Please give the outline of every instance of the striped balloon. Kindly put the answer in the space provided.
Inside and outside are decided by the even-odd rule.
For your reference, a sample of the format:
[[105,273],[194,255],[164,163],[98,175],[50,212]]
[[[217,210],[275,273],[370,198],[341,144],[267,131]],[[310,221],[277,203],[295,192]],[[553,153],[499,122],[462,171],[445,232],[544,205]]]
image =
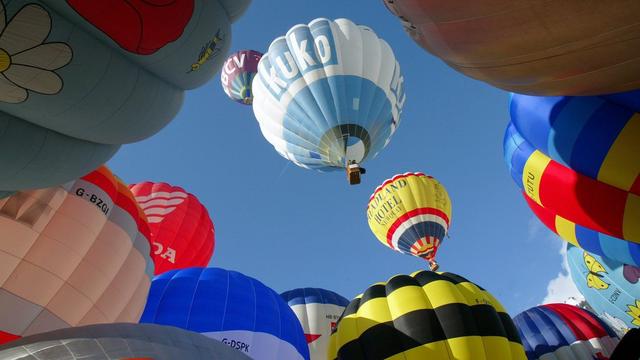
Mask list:
[[257,72],[258,63],[263,55],[262,53],[252,50],[243,50],[233,54],[228,57],[223,66],[221,73],[221,81],[223,89],[228,96],[235,101],[244,104],[251,105],[253,101],[252,81]]
[[420,271],[409,275],[396,275],[387,282],[374,284],[350,302],[338,322],[336,329],[332,334],[328,359],[388,359],[493,360],[526,359],[518,333],[510,317],[500,303],[489,293],[475,284],[455,274]]
[[135,196],[136,200],[147,216],[151,233],[151,239],[154,249],[153,258],[155,265],[155,274],[160,274],[170,270],[190,267],[207,266],[213,254],[215,244],[214,237],[214,227],[207,210],[193,194],[186,192],[183,188],[165,183],[144,182],[129,186]]
[[349,300],[334,292],[328,290],[317,288],[299,288],[282,293],[281,295],[292,309],[298,318],[303,328],[310,352],[311,360],[326,360],[330,334],[338,319],[348,304]]
[[274,360],[309,360],[309,353],[301,325],[293,312],[283,299],[274,291],[257,280],[240,273],[217,268],[190,268],[170,271],[154,277],[145,309],[140,322],[173,326],[201,333],[236,349],[255,359]]
[[125,322],[137,322],[143,310],[153,273],[153,263],[150,256],[149,231],[146,219],[126,185],[104,166],[79,179],[51,188],[20,192],[0,201],[0,279],[0,343],[20,337],[60,328],[118,321]]
[[[603,97],[537,97],[521,95],[513,95],[511,107],[512,122],[507,129],[504,141],[505,158],[513,178],[526,195],[536,214],[544,214],[545,223],[567,241],[577,245],[584,244],[596,253],[612,257],[620,261],[638,263],[637,245],[640,240],[640,177],[640,117],[633,108],[622,105],[626,101],[610,101]],[[630,242],[626,246],[620,239]]]
[[367,215],[369,226],[380,242],[394,250],[406,254],[423,258],[429,262],[434,270],[436,269],[435,256],[442,241],[448,232],[451,216],[451,203],[446,189],[435,179],[422,173],[404,173],[387,180],[374,191],[369,200],[367,207]]
[[588,311],[568,304],[545,304],[528,309],[514,317],[514,320],[529,360],[578,360],[607,359],[613,351],[619,340],[615,333],[609,326],[596,316]]
[[253,110],[264,136],[282,156],[302,167],[324,171],[337,170],[354,166],[374,157],[388,144],[400,121],[400,117],[405,100],[404,80],[392,49],[369,28],[357,25],[347,19],[315,19],[307,25],[297,25],[271,43],[269,50],[262,58],[258,67],[258,73],[253,82],[254,97]]

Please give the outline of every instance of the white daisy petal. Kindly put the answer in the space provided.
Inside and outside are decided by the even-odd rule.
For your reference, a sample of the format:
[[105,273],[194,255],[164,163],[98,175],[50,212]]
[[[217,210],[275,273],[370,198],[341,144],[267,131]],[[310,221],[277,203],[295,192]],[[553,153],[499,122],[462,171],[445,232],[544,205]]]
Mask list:
[[40,6],[35,4],[29,4],[21,9],[9,22],[0,36],[0,47],[11,55],[34,47],[43,43],[49,33],[51,26],[51,20],[47,11]]
[[0,101],[8,103],[18,103],[22,102],[26,100],[28,95],[26,90],[14,84],[1,74],[0,75]]
[[57,94],[62,88],[62,80],[55,72],[34,67],[25,66],[16,64],[12,64],[3,74],[11,81],[17,85],[26,89],[43,94]]
[[63,43],[46,43],[25,51],[16,55],[12,56],[11,60],[13,64],[27,65],[48,70],[54,70],[62,67],[68,64],[71,60],[72,56],[72,52],[70,47]]

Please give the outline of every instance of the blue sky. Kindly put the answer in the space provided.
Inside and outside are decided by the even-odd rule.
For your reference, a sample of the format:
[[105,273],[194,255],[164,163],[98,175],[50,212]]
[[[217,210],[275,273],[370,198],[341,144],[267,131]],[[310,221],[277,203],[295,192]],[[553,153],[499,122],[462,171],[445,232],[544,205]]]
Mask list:
[[380,244],[368,228],[365,211],[368,198],[377,185],[394,174],[410,171],[422,171],[439,179],[448,190],[454,207],[450,235],[438,252],[441,270],[460,274],[486,288],[498,298],[512,315],[544,301],[550,283],[554,291],[565,288],[570,281],[562,277],[561,243],[533,217],[510,178],[502,157],[502,136],[508,120],[508,93],[458,74],[419,47],[404,33],[398,20],[386,10],[381,0],[279,0],[275,1],[255,0],[245,15],[233,27],[232,50],[253,49],[264,52],[272,41],[293,26],[320,17],[332,19],[344,17],[370,27],[393,48],[404,74],[407,98],[400,126],[388,147],[375,159],[366,164],[367,174],[359,186],[349,186],[343,173],[320,173],[296,167],[280,156],[262,136],[251,108],[229,101],[221,88],[218,75],[202,87],[187,93],[183,108],[173,122],[152,138],[123,147],[109,163],[114,172],[129,183],[146,180],[167,182],[183,187],[197,196],[208,208],[216,228],[216,246],[211,265],[240,271],[258,279],[279,292],[299,287],[324,287],[351,299],[372,284],[400,273],[409,273],[427,267],[423,261],[394,252]]

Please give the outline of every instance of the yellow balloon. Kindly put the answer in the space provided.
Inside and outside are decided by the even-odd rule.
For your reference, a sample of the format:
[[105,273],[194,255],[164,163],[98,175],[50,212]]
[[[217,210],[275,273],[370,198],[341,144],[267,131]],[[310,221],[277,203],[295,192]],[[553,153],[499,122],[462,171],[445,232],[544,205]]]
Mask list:
[[456,274],[421,271],[408,275],[396,275],[387,282],[374,284],[350,302],[338,322],[330,338],[328,359],[385,359],[420,360],[424,359],[459,360],[525,360],[526,356],[517,330],[512,320],[503,307],[492,295],[479,286]]
[[422,173],[405,173],[391,178],[378,187],[370,198],[367,208],[367,215],[369,226],[380,242],[394,250],[407,254],[423,258],[431,263],[432,267],[436,267],[434,260],[437,250],[448,231],[451,217],[451,203],[446,189],[435,179]]

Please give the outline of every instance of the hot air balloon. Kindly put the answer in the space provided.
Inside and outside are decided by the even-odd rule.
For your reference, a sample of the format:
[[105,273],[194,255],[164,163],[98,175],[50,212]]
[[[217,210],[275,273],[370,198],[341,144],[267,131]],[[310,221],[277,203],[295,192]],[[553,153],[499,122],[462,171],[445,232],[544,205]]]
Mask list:
[[299,288],[282,293],[281,295],[295,313],[303,328],[309,349],[311,360],[326,360],[328,351],[329,337],[332,329],[345,308],[349,304],[349,300],[332,291],[318,288]]
[[153,280],[145,309],[140,322],[174,326],[201,333],[243,352],[252,358],[259,359],[287,360],[292,359],[309,359],[309,353],[302,328],[294,313],[277,293],[260,282],[243,274],[218,268],[190,268],[181,270],[173,270],[157,276]]
[[400,117],[405,100],[404,80],[392,49],[369,28],[357,25],[346,19],[331,20],[315,19],[307,25],[297,25],[290,29],[287,34],[274,40],[260,62],[253,84],[254,97],[253,110],[264,136],[282,156],[299,166],[324,171],[346,168],[351,185],[360,183],[361,166],[364,161],[374,157],[387,145],[400,122]]
[[387,282],[374,284],[350,302],[340,318],[330,340],[329,359],[433,359],[480,360],[499,359],[503,360],[526,359],[519,335],[511,319],[502,306],[491,294],[475,284],[455,274],[420,271],[409,275],[396,275]]
[[475,1],[464,6],[446,1],[406,0],[384,0],[385,5],[394,14],[400,18],[405,30],[418,44],[456,70],[466,75],[506,90],[521,93],[540,95],[595,95],[626,91],[640,88],[640,26],[636,20],[640,14],[640,3],[633,0],[618,0],[607,2],[573,0],[549,3],[530,1],[492,0]]
[[533,360],[539,359],[546,360],[579,360],[608,359],[619,340],[613,330],[605,323],[589,311],[572,305],[564,304],[545,304],[528,309],[517,315],[513,319],[522,340],[528,359]]
[[217,341],[198,334],[173,327],[148,324],[113,323],[109,324],[92,325],[58,330],[26,337],[0,347],[0,359],[24,359],[53,360],[85,359],[100,360],[123,359],[141,359],[168,360],[182,359],[221,360],[250,360],[246,355]]
[[380,242],[396,251],[425,259],[433,271],[437,270],[438,266],[435,260],[436,253],[448,230],[451,217],[451,203],[445,188],[435,179],[422,173],[404,173],[387,180],[374,191],[369,200],[367,207],[367,217],[370,228]]
[[635,327],[640,327],[640,268],[593,254],[568,243],[567,256],[571,277],[575,285],[598,315],[609,322],[614,326],[623,330]]
[[143,182],[138,184],[130,185],[130,189],[147,217],[151,234],[151,240],[154,250],[152,255],[155,265],[155,274],[160,274],[170,270],[191,267],[199,267],[206,266],[210,261],[214,248],[214,227],[207,210],[194,195],[187,192],[182,188],[164,183]]
[[249,6],[250,0],[173,0],[158,2],[115,0],[110,1],[52,0],[32,1],[19,0],[0,2],[0,135],[0,192],[49,187],[72,180],[92,171],[114,155],[121,144],[142,140],[154,134],[171,121],[181,107],[185,89],[193,89],[207,82],[221,67],[230,43],[230,24]]
[[252,81],[258,70],[258,63],[263,55],[262,53],[252,50],[244,50],[235,53],[229,56],[222,67],[221,76],[221,81],[223,89],[228,96],[235,101],[244,104],[251,105],[253,101]]
[[137,322],[143,310],[153,273],[153,263],[150,256],[149,233],[146,219],[126,185],[105,167],[101,168],[77,180],[51,188],[21,192],[0,200],[0,276],[3,280],[0,290],[0,344],[20,337],[65,327],[108,322]]
[[504,141],[505,158],[513,178],[523,191],[528,202],[538,217],[565,240],[599,254],[632,264],[640,264],[640,224],[636,221],[640,214],[640,159],[637,155],[640,151],[640,118],[634,109],[600,97],[537,97],[514,94],[511,105],[512,122],[508,127]]

